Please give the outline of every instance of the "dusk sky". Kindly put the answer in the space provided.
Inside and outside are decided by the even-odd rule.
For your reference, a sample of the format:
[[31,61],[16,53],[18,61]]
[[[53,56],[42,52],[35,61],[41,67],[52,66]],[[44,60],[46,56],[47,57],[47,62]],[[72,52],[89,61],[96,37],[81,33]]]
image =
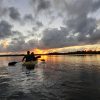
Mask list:
[[0,52],[17,52],[21,51],[32,50],[36,48],[41,49],[48,49],[52,50],[55,48],[56,50],[64,52],[76,49],[80,49],[81,50],[90,48],[93,50],[100,50],[100,4],[100,0],[0,0]]

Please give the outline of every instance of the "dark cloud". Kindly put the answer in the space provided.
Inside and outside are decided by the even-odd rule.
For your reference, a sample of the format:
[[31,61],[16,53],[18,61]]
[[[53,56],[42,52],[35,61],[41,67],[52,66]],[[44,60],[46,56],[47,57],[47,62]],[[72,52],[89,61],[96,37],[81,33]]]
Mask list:
[[42,22],[38,21],[36,22],[35,22],[33,26],[31,34],[32,33],[37,32],[40,28],[44,27],[43,26]]
[[70,39],[67,39],[68,34],[68,30],[67,32],[66,28],[61,28],[61,30],[55,29],[47,29],[43,32],[43,36],[40,42],[42,44],[41,47],[48,48],[54,48],[63,47],[68,45],[72,43],[72,40],[70,43]]
[[38,41],[36,39],[32,39],[27,42],[28,49],[33,49],[38,47]]
[[11,7],[9,9],[9,15],[11,19],[16,20],[20,20],[21,18],[19,11],[18,12],[17,8]]
[[98,10],[99,7],[100,9],[100,6],[96,6],[94,5],[99,4],[99,1],[97,0],[94,2],[94,0],[75,0],[75,1],[70,3],[66,8],[67,8],[67,12],[69,17],[66,22],[66,25],[70,28],[76,31],[77,32],[87,33],[88,30],[88,33],[90,28],[90,30],[95,29],[96,25],[96,19],[89,18],[88,15],[90,12],[94,11],[93,9]]
[[97,30],[93,32],[94,33],[90,35],[89,42],[91,44],[100,43],[100,30],[97,29]]
[[12,31],[11,28],[12,30],[12,25],[11,25],[6,21],[2,20],[0,23],[0,37],[1,39],[5,38],[9,38],[8,37],[13,35]]
[[26,42],[25,43],[25,38],[23,37],[19,37],[21,38],[13,38],[10,44],[6,49],[7,51],[16,52],[23,51],[32,50],[34,48],[38,47],[38,44],[36,40],[32,39]]
[[49,15],[48,10],[51,9],[51,1],[49,0],[30,0],[32,1],[31,4],[33,8],[33,12],[35,20],[38,19],[36,18],[42,16],[40,15],[42,11],[43,14],[43,12],[46,13],[48,13]]
[[38,0],[39,2],[38,3],[37,10],[40,11],[41,10],[45,10],[49,8],[50,6],[50,2],[46,0]]
[[72,29],[75,33],[78,32],[79,32],[83,34],[92,34],[94,29],[96,28],[96,19],[89,18],[84,15],[85,16],[78,16],[77,18],[73,18],[67,21],[67,25],[69,28],[71,32]]
[[[10,33],[12,34],[8,35],[5,35],[5,37],[0,39],[2,40],[0,43],[0,51],[3,52],[15,52],[19,51],[24,50],[25,46],[24,48],[25,44],[24,46],[25,42],[25,36],[23,36],[21,32],[17,31],[11,31]],[[7,42],[8,44],[5,48],[5,44]],[[9,38],[8,40],[9,36],[11,40],[8,42]],[[3,42],[2,43],[2,41],[3,41]]]
[[27,21],[34,21],[34,19],[32,15],[33,14],[27,14],[24,16],[24,20]]
[[34,18],[33,18],[32,14],[27,14],[25,15],[24,15],[22,19],[20,21],[21,25],[29,24],[33,25],[35,22]]
[[7,48],[7,52],[8,51],[14,52],[21,51],[25,50],[24,46],[25,48],[25,40],[21,38],[22,39],[18,38],[13,38],[10,44]]
[[100,0],[93,0],[92,11],[95,11],[100,8]]
[[83,45],[88,44],[93,44],[100,43],[100,30],[97,30],[95,31],[91,34],[90,35],[88,34],[89,35],[85,34],[79,34],[79,36],[77,38],[80,44],[85,44]]
[[36,26],[32,28],[33,31],[31,33],[38,31],[38,26],[37,28]]
[[32,0],[33,4],[34,7],[35,5],[35,9],[39,12],[39,11],[48,9],[50,6],[50,1],[48,0]]
[[37,20],[36,24],[38,27],[42,27],[43,26],[42,22],[38,21]]
[[22,35],[22,33],[16,30],[17,31],[13,31],[13,34],[15,34],[12,38],[11,36],[11,40],[9,44],[6,49],[4,48],[6,51],[10,52],[14,52],[25,51],[30,50],[34,48],[38,47],[38,41],[36,39],[35,40],[33,36],[33,40],[31,36],[31,40],[30,38],[27,42],[26,40],[28,36],[29,39],[29,37],[27,34],[26,36]]
[[26,14],[23,19],[24,24],[25,23],[29,23],[28,22],[32,24],[33,25],[33,29],[37,29],[43,26],[42,22],[38,21],[33,18],[32,14]]
[[56,29],[52,29],[48,30],[48,29],[43,32],[43,36],[41,40],[40,39],[40,43],[39,47],[42,48],[50,48],[48,49],[53,48],[58,48],[68,46],[82,45],[91,44],[100,43],[100,30],[96,30],[98,31],[91,33],[93,34],[86,34],[78,33],[77,35],[74,33],[69,33],[68,29],[67,31],[66,28],[61,28],[61,30]]

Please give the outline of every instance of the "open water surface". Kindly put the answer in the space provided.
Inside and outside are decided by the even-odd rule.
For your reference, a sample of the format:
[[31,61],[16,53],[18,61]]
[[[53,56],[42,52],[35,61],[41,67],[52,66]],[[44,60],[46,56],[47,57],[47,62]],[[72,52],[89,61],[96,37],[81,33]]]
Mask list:
[[41,58],[45,59],[45,62],[39,61],[38,64],[34,70],[28,70],[24,67],[22,67],[21,63],[18,63],[14,66],[8,66],[8,63],[12,61],[19,61],[23,58],[21,57],[0,57],[0,100],[100,100],[100,55],[85,55],[87,56],[79,55],[73,55],[71,56],[44,56]]

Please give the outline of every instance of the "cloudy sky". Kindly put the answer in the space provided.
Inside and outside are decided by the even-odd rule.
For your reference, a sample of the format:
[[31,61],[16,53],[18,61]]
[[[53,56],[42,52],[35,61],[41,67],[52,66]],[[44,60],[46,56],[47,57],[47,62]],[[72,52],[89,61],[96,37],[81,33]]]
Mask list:
[[33,50],[34,48],[43,49],[51,49],[49,50],[56,48],[56,50],[60,48],[60,50],[65,51],[69,48],[73,50],[74,49],[79,47],[82,48],[82,46],[90,47],[98,49],[100,48],[100,0],[0,0],[0,52],[16,52],[29,50]]

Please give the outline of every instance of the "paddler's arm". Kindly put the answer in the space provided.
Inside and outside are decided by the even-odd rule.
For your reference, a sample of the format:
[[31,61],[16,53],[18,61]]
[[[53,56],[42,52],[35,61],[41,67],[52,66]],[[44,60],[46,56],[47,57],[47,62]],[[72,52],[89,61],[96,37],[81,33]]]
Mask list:
[[22,60],[22,62],[25,60],[26,56],[24,56]]
[[41,58],[40,54],[39,56],[35,56],[35,59]]

